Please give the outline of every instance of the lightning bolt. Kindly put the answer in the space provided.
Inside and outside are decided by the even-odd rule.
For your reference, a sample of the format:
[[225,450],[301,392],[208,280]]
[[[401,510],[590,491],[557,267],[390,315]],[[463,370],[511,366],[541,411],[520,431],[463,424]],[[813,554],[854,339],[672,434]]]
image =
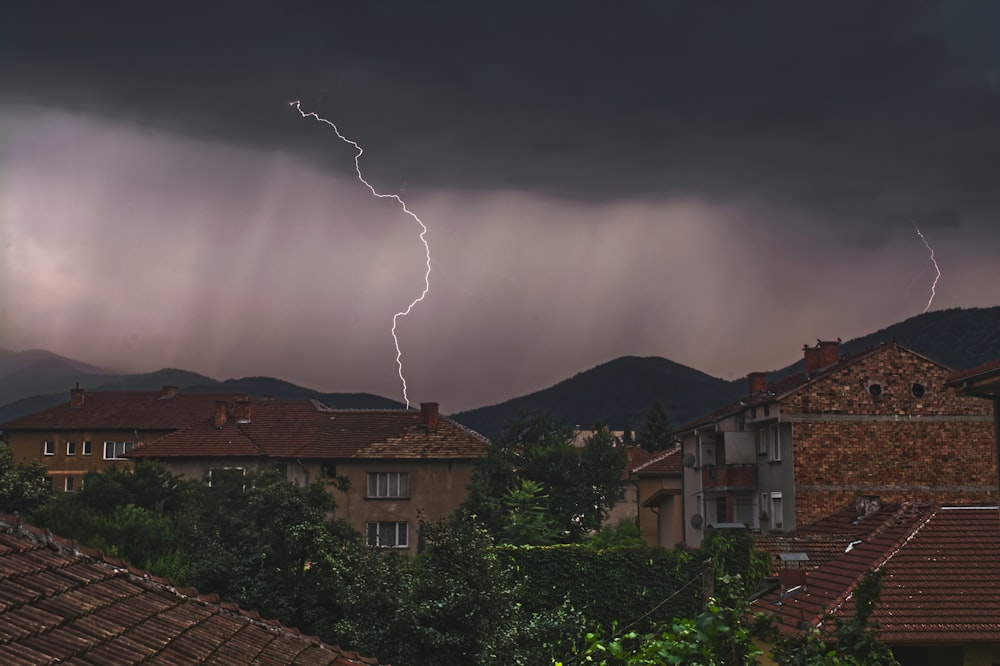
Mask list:
[[419,237],[424,246],[426,261],[426,270],[424,274],[424,286],[420,294],[403,310],[395,313],[392,319],[391,331],[396,351],[396,362],[398,370],[398,375],[402,385],[402,393],[407,409],[410,405],[407,392],[407,384],[403,371],[402,352],[397,333],[397,328],[399,319],[408,315],[417,304],[423,301],[429,292],[430,286],[431,260],[429,243],[426,238],[428,228],[417,215],[410,210],[404,200],[395,194],[387,194],[378,192],[364,177],[360,165],[360,159],[364,151],[358,143],[344,136],[333,122],[322,117],[313,112],[306,112],[302,110],[300,101],[293,101],[288,104],[295,108],[303,118],[313,118],[317,121],[331,127],[339,139],[353,147],[356,151],[354,160],[356,173],[360,182],[366,186],[374,197],[382,199],[391,199],[398,203],[404,213],[413,219],[421,227]]
[[931,294],[927,303],[923,311],[925,313],[929,310],[936,294],[936,287],[942,274],[939,266],[935,258],[935,254],[934,250],[925,237],[915,222],[913,222],[916,232],[930,254],[930,259],[936,271],[936,275],[931,286]]

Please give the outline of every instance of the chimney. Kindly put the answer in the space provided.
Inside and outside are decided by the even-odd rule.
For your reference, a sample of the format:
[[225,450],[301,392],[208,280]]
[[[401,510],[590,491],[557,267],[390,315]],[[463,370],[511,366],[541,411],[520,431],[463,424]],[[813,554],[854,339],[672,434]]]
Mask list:
[[765,372],[752,372],[747,375],[749,394],[751,397],[766,390],[767,385],[766,374]]
[[80,388],[78,382],[76,387],[70,389],[70,409],[81,409],[83,406],[85,398],[84,389]]
[[235,404],[235,417],[238,423],[243,424],[251,423],[251,403],[249,395],[242,395],[237,398]]
[[172,399],[178,392],[178,386],[163,385],[161,388],[159,399],[164,400]]
[[807,374],[814,372],[822,366],[820,358],[820,348],[804,345],[803,349],[804,357],[804,369]]
[[833,341],[818,341],[818,345],[820,358],[821,367],[826,367],[835,364],[839,361],[839,340]]
[[803,568],[782,568],[779,573],[780,584],[782,591],[786,591],[792,588],[805,585],[807,580],[807,570]]
[[227,409],[227,403],[223,400],[216,400],[216,411],[214,423],[217,429],[222,429],[227,422],[228,418]]
[[435,402],[421,402],[421,420],[423,425],[427,428],[428,432],[435,431],[437,427],[439,418],[439,403]]

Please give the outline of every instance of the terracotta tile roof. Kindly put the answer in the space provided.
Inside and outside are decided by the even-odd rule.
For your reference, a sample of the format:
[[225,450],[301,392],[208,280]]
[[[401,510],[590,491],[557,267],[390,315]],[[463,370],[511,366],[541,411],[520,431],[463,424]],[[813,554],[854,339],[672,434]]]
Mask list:
[[[896,504],[886,504],[867,516],[859,517],[855,506],[849,506],[788,533],[757,534],[754,539],[756,549],[771,554],[773,572],[776,576],[784,568],[799,568],[814,569],[842,555],[850,544],[857,541],[872,538],[899,520],[909,508]],[[808,560],[783,563],[779,555],[790,553],[806,553]]]
[[648,475],[681,474],[682,470],[681,463],[681,450],[679,446],[656,454],[652,458],[643,463],[636,466],[632,469],[632,473],[638,475]]
[[249,419],[229,418],[220,429],[213,418],[204,418],[182,429],[137,447],[130,453],[130,457],[210,457],[229,456],[316,459],[348,458],[365,459],[470,459],[485,456],[488,439],[443,416],[439,417],[435,428],[427,430],[420,410],[336,410],[313,400],[266,400],[250,402]]
[[71,407],[69,402],[11,420],[0,425],[3,430],[31,429],[58,430],[130,429],[151,430],[174,430],[213,414],[217,400],[233,400],[233,394],[186,394],[179,392],[168,398],[161,397],[161,391],[143,391],[115,392],[87,391],[83,394],[83,405],[78,408]]
[[15,665],[63,662],[86,664],[111,664],[149,662],[173,664],[211,663],[218,664],[315,664],[335,666],[378,664],[374,659],[363,657],[240,609],[236,604],[219,603],[216,595],[201,595],[195,590],[172,587],[169,582],[105,558],[101,554],[23,524],[11,516],[0,516],[0,663]]
[[779,629],[793,632],[800,621],[818,624],[825,612],[848,618],[854,611],[853,589],[867,572],[874,569],[884,569],[881,598],[871,618],[880,624],[880,638],[887,643],[939,643],[1000,642],[1000,533],[1000,514],[996,507],[915,507],[900,516],[900,520],[876,536],[858,544],[838,558],[806,574],[805,589],[786,598],[778,605],[778,590],[753,602],[752,610],[774,612],[780,620]]
[[1000,374],[1000,359],[987,362],[971,368],[955,373],[948,377],[946,385],[958,383],[968,379],[982,375],[986,376]]

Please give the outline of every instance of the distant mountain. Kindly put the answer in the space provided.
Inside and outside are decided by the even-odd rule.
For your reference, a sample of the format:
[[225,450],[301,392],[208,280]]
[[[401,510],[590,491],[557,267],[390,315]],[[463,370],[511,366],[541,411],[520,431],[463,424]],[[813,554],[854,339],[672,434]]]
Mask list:
[[[601,423],[616,429],[640,429],[653,402],[660,400],[674,425],[680,425],[740,398],[746,391],[745,379],[726,381],[662,358],[623,356],[576,375],[549,388],[494,405],[454,414],[452,418],[486,435],[496,435],[509,420],[524,410],[545,410],[573,425],[588,427]],[[68,401],[68,389],[78,383],[84,388],[102,390],[154,390],[169,384],[190,392],[246,393],[256,398],[295,399],[316,399],[336,408],[403,408],[403,404],[380,396],[362,393],[322,393],[273,378],[252,377],[219,381],[185,370],[167,369],[145,374],[124,375],[38,350],[16,352],[0,351],[0,422]],[[1000,358],[1000,306],[988,308],[953,309],[924,313],[865,336],[841,343],[842,354],[850,354],[893,340],[957,371]],[[787,367],[767,372],[772,379],[799,371],[803,365],[800,357]]]
[[[276,399],[314,399],[335,408],[346,409],[403,409],[405,405],[390,399],[368,393],[324,393],[272,378],[256,377],[218,381],[196,373],[177,369],[164,369],[150,373],[130,374],[93,373],[93,367],[46,352],[29,352],[39,360],[28,363],[18,356],[22,353],[0,351],[0,369],[7,354],[12,366],[21,365],[9,376],[18,380],[16,385],[7,385],[8,379],[2,380],[6,395],[13,394],[19,398],[0,406],[0,423],[69,401],[69,388],[78,385],[89,390],[110,391],[155,391],[164,386],[176,386],[188,393],[221,393],[246,394],[258,399],[269,397]],[[18,396],[17,386],[31,391],[34,386],[46,386],[44,393]],[[31,374],[33,369],[39,371],[40,376],[37,380]],[[79,368],[80,372],[74,373],[72,368]]]
[[454,414],[453,418],[467,426],[489,436],[495,435],[513,417],[525,410],[546,411],[564,420],[571,425],[589,428],[598,423],[607,425],[613,429],[636,428],[642,425],[654,401],[659,400],[675,424],[693,418],[704,412],[706,405],[735,400],[742,389],[729,382],[663,358],[626,356],[618,358],[576,375],[549,388],[495,405]]
[[[544,390],[498,404],[452,415],[456,420],[489,436],[495,435],[512,418],[524,410],[545,410],[571,424],[587,427],[599,422],[615,429],[640,429],[651,406],[657,399],[663,404],[673,424],[678,426],[739,399],[747,390],[746,379],[726,381],[657,357],[622,357],[584,372]],[[953,309],[924,313],[865,336],[841,343],[842,354],[855,353],[893,340],[955,370],[961,370],[1000,358],[1000,306],[988,308]],[[801,358],[787,367],[767,372],[771,380],[802,370]]]
[[81,386],[91,386],[108,381],[118,375],[115,371],[101,368],[63,357],[48,351],[35,349],[19,352],[0,350],[0,406],[30,396],[64,391],[79,382]]

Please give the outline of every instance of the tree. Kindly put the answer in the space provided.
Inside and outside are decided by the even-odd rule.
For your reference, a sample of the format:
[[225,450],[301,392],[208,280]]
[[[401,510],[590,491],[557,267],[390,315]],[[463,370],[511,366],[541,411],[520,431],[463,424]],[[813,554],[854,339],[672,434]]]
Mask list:
[[36,460],[26,464],[14,464],[13,453],[7,445],[0,445],[0,512],[14,514],[29,513],[46,503],[51,497],[51,486],[45,477],[47,469]]
[[517,502],[511,503],[524,488],[523,481],[529,481],[544,490],[544,498],[540,493],[532,499],[533,505],[544,510],[558,540],[564,542],[579,542],[585,535],[598,528],[621,493],[621,478],[626,461],[624,449],[607,429],[602,427],[580,447],[573,446],[573,429],[543,413],[527,413],[513,420],[491,444],[485,457],[477,464],[464,508],[484,524],[491,534],[499,539],[511,525],[512,509],[519,507]]
[[641,448],[650,451],[661,451],[671,447],[673,430],[663,405],[657,399],[649,410],[644,426],[637,435],[636,442]]

